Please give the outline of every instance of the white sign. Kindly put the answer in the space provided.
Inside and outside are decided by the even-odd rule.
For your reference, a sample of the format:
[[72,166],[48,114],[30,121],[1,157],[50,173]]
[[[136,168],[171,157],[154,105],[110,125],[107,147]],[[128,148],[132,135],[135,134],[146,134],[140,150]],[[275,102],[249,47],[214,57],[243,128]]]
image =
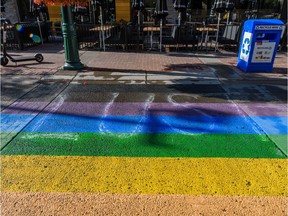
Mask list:
[[243,40],[242,43],[241,48],[240,59],[245,61],[248,62],[249,55],[251,47],[252,33],[248,32],[244,32]]
[[261,41],[263,42],[257,42],[256,41],[255,46],[253,51],[252,60],[251,62],[256,63],[271,63],[275,48],[276,44],[276,42],[266,42]]
[[267,25],[259,25],[255,26],[255,29],[258,30],[282,30],[284,26],[280,25],[269,25],[271,26]]

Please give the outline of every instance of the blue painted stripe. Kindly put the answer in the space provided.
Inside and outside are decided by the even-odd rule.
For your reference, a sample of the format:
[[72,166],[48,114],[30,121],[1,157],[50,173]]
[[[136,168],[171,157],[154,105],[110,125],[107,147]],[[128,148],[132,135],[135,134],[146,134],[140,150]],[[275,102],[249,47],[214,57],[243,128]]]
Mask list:
[[16,114],[5,114],[1,113],[1,122],[0,124],[1,132],[20,132],[33,118],[37,115],[35,114],[20,114],[22,115]]
[[287,134],[288,130],[287,124],[288,120],[286,115],[286,117],[281,117],[275,116],[271,117],[267,116],[251,116],[251,119],[259,125],[261,125],[261,129],[267,134]]
[[[264,130],[260,129],[250,117],[244,116],[105,116],[82,116],[72,115],[50,114],[40,114],[22,131],[29,132],[93,132],[98,133],[102,132],[109,133],[161,133],[206,134],[287,134],[287,117],[252,117],[259,122],[261,119],[265,120],[264,125],[268,122],[271,127],[270,129]],[[4,132],[15,132],[11,125],[20,120],[31,119],[31,115],[2,114],[1,130]]]

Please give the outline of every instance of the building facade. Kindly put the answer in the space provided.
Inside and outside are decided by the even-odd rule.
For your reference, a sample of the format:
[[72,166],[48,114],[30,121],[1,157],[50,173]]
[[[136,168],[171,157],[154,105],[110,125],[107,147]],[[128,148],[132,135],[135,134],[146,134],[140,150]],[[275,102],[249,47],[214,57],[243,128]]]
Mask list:
[[[279,18],[281,13],[283,13],[283,9],[287,4],[287,0],[234,0],[236,9],[232,12],[235,13],[239,20],[243,19],[244,12],[250,7],[252,2],[256,3],[255,6],[258,11],[258,17],[263,17],[274,14],[276,18]],[[27,21],[35,19],[35,5],[33,4],[33,0],[4,0],[5,4],[5,12],[2,12],[1,16],[10,19],[12,23]],[[131,7],[133,0],[103,0],[102,11],[103,9],[103,16],[105,21],[111,21],[112,18],[117,22],[123,20],[129,22],[135,15],[135,13]],[[215,0],[189,0],[187,11],[190,13],[192,18],[203,17],[209,16],[211,7],[213,6]],[[60,6],[48,6],[49,17],[51,21],[61,21]],[[99,9],[93,9],[93,3],[97,0],[92,0],[87,8],[90,22],[93,16],[98,20],[99,14]],[[174,17],[178,15],[173,8],[173,0],[167,0],[169,17],[169,15],[172,21]],[[156,0],[144,0],[146,10],[145,13],[148,14],[152,12]]]

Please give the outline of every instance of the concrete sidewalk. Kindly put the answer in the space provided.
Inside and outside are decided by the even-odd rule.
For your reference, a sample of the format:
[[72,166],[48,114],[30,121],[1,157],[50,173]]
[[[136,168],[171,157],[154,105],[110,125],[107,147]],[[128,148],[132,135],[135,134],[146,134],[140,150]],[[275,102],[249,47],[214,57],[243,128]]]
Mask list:
[[[16,64],[10,61],[6,67],[1,67],[2,87],[2,109],[17,100],[41,83],[48,82],[74,83],[87,84],[216,84],[220,85],[229,84],[233,85],[258,84],[278,85],[282,89],[287,90],[287,53],[277,53],[274,65],[274,69],[272,73],[245,73],[236,67],[237,58],[237,54],[225,52],[221,53],[210,52],[176,53],[156,53],[151,52],[135,53],[87,51],[79,51],[81,61],[86,67],[80,71],[66,71],[61,69],[65,61],[63,46],[62,43],[46,44],[28,49],[24,51],[9,51],[14,56],[30,56],[36,53],[42,53],[44,57],[43,63],[32,62],[20,62]],[[280,98],[286,100],[286,90],[278,95]],[[8,87],[13,85],[13,89]]]
[[[175,53],[144,52],[137,53],[127,52],[113,52],[83,51],[79,51],[81,62],[88,67],[82,71],[98,71],[102,69],[109,70],[144,71],[150,71],[167,72],[172,69],[176,70],[180,67],[185,68],[186,66],[187,70],[200,69],[207,64],[214,64],[227,65],[242,77],[251,77],[280,78],[287,77],[287,53],[278,52],[274,63],[274,69],[272,73],[244,73],[236,68],[237,58],[237,53],[222,51],[221,53],[211,52]],[[22,51],[9,51],[9,53],[15,56],[30,56],[41,52],[44,56],[44,61],[40,64],[32,61],[30,62],[20,62],[16,64],[11,62],[1,70],[1,74],[5,75],[10,74],[17,74],[22,75],[26,74],[35,75],[51,75],[64,72],[58,69],[64,64],[64,54],[63,45],[60,43],[54,43],[50,44],[45,44]]]

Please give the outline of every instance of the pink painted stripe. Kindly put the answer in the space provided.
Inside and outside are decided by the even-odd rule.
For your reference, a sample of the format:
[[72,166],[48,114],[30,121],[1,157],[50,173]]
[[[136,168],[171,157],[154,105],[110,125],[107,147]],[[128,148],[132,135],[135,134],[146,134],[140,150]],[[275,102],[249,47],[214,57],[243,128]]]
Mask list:
[[218,103],[157,103],[149,102],[135,103],[115,102],[111,103],[99,102],[73,102],[51,103],[47,106],[47,102],[18,102],[3,110],[2,113],[9,114],[29,114],[38,113],[46,106],[44,112],[49,113],[75,115],[85,115],[108,116],[120,116],[151,115],[156,115],[175,116],[179,115],[183,116],[187,115],[204,116],[248,116],[287,116],[287,107],[283,104],[248,104]]

